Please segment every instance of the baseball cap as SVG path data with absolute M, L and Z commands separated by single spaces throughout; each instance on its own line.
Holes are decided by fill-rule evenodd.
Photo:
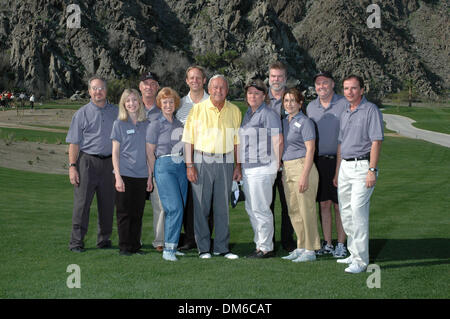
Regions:
M 246 84 L 244 89 L 247 90 L 249 87 L 253 87 L 260 91 L 264 92 L 266 95 L 268 91 L 266 86 L 262 80 L 258 79 L 252 79 Z
M 332 80 L 334 80 L 331 73 L 327 71 L 320 71 L 314 76 L 313 81 L 314 79 L 314 83 L 315 81 L 317 78 L 317 77 L 322 76 L 329 78 Z
M 158 76 L 154 73 L 150 71 L 146 72 L 141 75 L 140 81 L 144 81 L 148 79 L 151 79 L 157 81 L 155 82 L 159 82 L 159 80 Z

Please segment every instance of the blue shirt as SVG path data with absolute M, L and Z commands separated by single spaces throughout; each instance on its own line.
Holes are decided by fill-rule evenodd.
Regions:
M 343 112 L 340 123 L 340 132 L 338 142 L 341 146 L 341 158 L 346 159 L 359 157 L 365 155 L 370 152 L 373 141 L 384 139 L 383 124 L 382 114 L 376 105 L 370 102 L 364 97 L 363 97 L 360 103 L 355 110 L 351 111 L 350 109 L 350 105 L 347 101 L 347 109 Z
M 119 169 L 121 176 L 125 176 L 137 178 L 145 178 L 149 176 L 148 171 L 145 140 L 147 128 L 149 124 L 148 120 L 136 123 L 136 126 L 129 117 L 127 121 L 115 120 L 110 138 L 120 143 Z
M 156 145 L 155 156 L 158 157 L 165 155 L 172 154 L 177 154 L 182 155 L 184 144 L 181 140 L 183 132 L 183 124 L 177 119 L 173 115 L 173 121 L 172 123 L 167 120 L 162 113 L 161 113 L 157 119 L 151 122 L 147 130 L 146 138 L 146 142 L 152 144 Z
M 112 154 L 112 145 L 110 137 L 114 121 L 118 118 L 118 108 L 115 106 L 107 102 L 104 107 L 99 107 L 91 101 L 82 107 L 74 114 L 66 139 L 67 143 L 79 145 L 79 150 L 92 155 L 102 155 L 107 156 Z
M 282 105 L 282 99 L 277 100 L 272 94 L 271 90 L 269 88 L 269 91 L 268 96 L 270 101 L 269 106 L 272 109 L 276 112 L 281 119 L 287 118 L 288 114 L 284 109 Z
M 243 118 L 239 132 L 241 152 L 242 167 L 245 168 L 256 167 L 269 165 L 271 163 L 272 145 L 272 137 L 282 133 L 281 122 L 279 115 L 264 103 L 253 112 L 251 108 L 249 107 Z
M 334 93 L 333 96 L 328 107 L 326 108 L 321 105 L 319 97 L 309 103 L 306 110 L 308 117 L 313 120 L 317 128 L 318 152 L 318 156 L 327 155 L 336 155 L 337 151 L 340 125 L 340 118 L 347 106 L 348 102 L 344 97 Z
M 300 158 L 305 157 L 306 151 L 305 141 L 314 140 L 316 136 L 315 131 L 314 123 L 300 111 L 300 112 L 293 117 L 289 123 L 288 117 L 283 120 L 283 123 L 284 149 L 282 159 L 284 161 L 292 160 Z
M 161 113 L 161 110 L 155 105 L 153 105 L 149 110 L 145 109 L 146 115 L 148 120 L 151 122 L 157 119 Z

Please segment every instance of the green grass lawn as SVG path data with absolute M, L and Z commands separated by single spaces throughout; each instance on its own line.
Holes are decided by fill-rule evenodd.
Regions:
M 0 128 L 0 139 L 3 139 L 5 141 L 26 141 L 43 143 L 48 144 L 66 144 L 65 140 L 67 133 L 58 133 L 43 131 L 23 129 L 11 128 Z
M 174 263 L 167 262 L 150 246 L 153 238 L 151 205 L 147 204 L 144 215 L 143 240 L 146 256 L 123 257 L 118 255 L 116 226 L 113 232 L 113 249 L 101 250 L 95 248 L 97 216 L 96 205 L 92 206 L 89 231 L 85 240 L 87 251 L 79 255 L 68 250 L 71 229 L 72 189 L 67 176 L 33 173 L 0 168 L 0 239 L 1 243 L 0 282 L 0 298 L 179 298 L 183 299 L 236 298 L 273 298 L 277 299 L 322 298 L 449 298 L 450 258 L 450 207 L 448 197 L 450 190 L 450 149 L 420 141 L 401 138 L 387 137 L 383 145 L 380 163 L 380 177 L 371 201 L 370 248 L 371 262 L 381 267 L 381 288 L 368 289 L 366 282 L 371 273 L 353 275 L 344 273 L 345 266 L 336 263 L 334 257 L 319 257 L 316 262 L 298 264 L 280 259 L 287 253 L 280 248 L 275 259 L 255 260 L 242 258 L 254 249 L 253 236 L 249 220 L 242 203 L 230 211 L 231 249 L 242 257 L 238 260 L 229 260 L 219 257 L 201 261 L 194 250 Z M 81 271 L 81 289 L 69 289 L 65 283 L 70 274 L 65 271 L 70 264 L 79 264 Z M 280 220 L 278 204 L 276 230 L 278 241 Z
M 429 130 L 443 133 L 450 134 L 450 107 L 413 107 L 401 106 L 399 107 L 390 105 L 386 105 L 383 113 L 400 115 L 408 117 L 416 121 L 413 125 L 414 126 L 421 129 Z

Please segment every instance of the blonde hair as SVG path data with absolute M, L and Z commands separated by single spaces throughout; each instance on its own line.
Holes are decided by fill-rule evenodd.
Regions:
M 188 74 L 191 70 L 195 69 L 199 70 L 202 75 L 202 78 L 205 79 L 206 79 L 206 73 L 203 67 L 196 65 L 192 65 L 194 66 L 190 66 L 186 71 L 186 79 L 188 78 Z
M 174 100 L 175 106 L 175 110 L 179 108 L 180 104 L 180 98 L 177 92 L 173 89 L 169 87 L 163 87 L 159 92 L 156 98 L 156 103 L 157 107 L 161 109 L 161 100 L 164 99 L 169 98 L 173 98 Z
M 119 106 L 119 112 L 118 119 L 123 121 L 127 121 L 128 119 L 128 112 L 125 107 L 125 103 L 129 96 L 133 94 L 134 95 L 135 95 L 138 100 L 139 106 L 137 114 L 137 121 L 141 122 L 146 120 L 146 114 L 144 109 L 144 105 L 141 97 L 139 93 L 136 89 L 125 89 L 122 94 L 120 99 Z

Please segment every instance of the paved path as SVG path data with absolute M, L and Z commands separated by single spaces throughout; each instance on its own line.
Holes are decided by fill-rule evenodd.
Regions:
M 387 128 L 394 131 L 403 136 L 411 138 L 420 139 L 433 143 L 441 145 L 450 148 L 450 135 L 442 133 L 419 129 L 411 125 L 415 122 L 415 121 L 407 117 L 391 114 L 383 114 L 383 119 L 386 123 Z

